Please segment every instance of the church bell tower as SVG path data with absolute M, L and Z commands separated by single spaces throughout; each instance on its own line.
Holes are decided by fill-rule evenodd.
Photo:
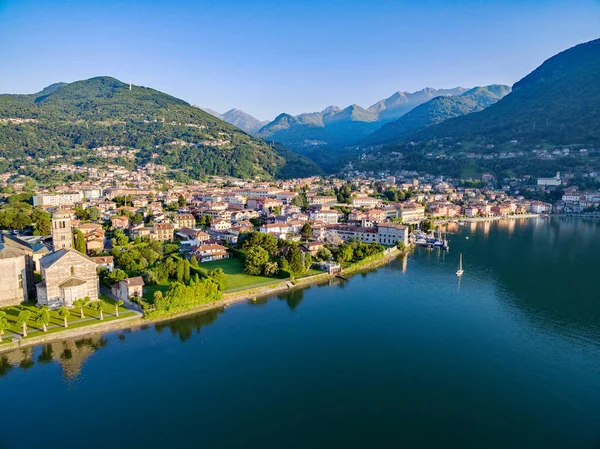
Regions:
M 52 221 L 52 232 L 53 250 L 57 251 L 61 249 L 72 249 L 72 228 L 70 215 L 64 209 L 59 209 L 53 214 Z

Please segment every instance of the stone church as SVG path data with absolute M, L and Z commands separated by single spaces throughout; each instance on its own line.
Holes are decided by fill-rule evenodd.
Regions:
M 12 236 L 4 236 L 3 241 L 0 245 L 0 306 L 4 306 L 15 305 L 32 299 L 35 293 L 34 282 L 34 251 L 28 243 Z
M 99 300 L 99 279 L 97 273 L 97 264 L 87 256 L 72 249 L 72 229 L 70 215 L 62 210 L 58 210 L 52 217 L 52 232 L 54 251 L 40 259 L 40 272 L 42 280 L 37 286 L 37 305 L 47 305 L 51 307 L 65 306 L 72 307 L 75 300 L 88 297 L 93 301 Z

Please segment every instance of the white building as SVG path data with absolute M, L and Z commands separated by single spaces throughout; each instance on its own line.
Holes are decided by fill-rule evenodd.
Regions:
M 408 245 L 409 228 L 403 225 L 394 223 L 380 223 L 377 225 L 378 235 L 378 243 L 386 245 L 395 245 L 399 242 L 403 242 L 405 246 Z
M 538 186 L 559 186 L 561 185 L 560 172 L 557 172 L 555 176 L 556 177 L 548 178 L 538 178 L 537 183 Z
M 83 201 L 84 195 L 80 192 L 69 192 L 71 193 L 51 194 L 38 194 L 33 197 L 33 206 L 52 206 L 57 207 L 71 205 L 78 203 Z

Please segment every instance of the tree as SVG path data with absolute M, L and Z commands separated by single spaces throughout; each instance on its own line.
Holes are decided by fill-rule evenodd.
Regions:
M 50 320 L 50 313 L 47 307 L 45 306 L 44 306 L 36 313 L 34 318 L 37 325 L 41 325 L 43 329 L 43 332 L 46 333 L 47 331 L 47 325 L 49 324 Z
M 277 263 L 277 262 L 266 262 L 264 266 L 264 275 L 267 276 L 273 276 L 279 273 L 279 267 Z
M 221 268 L 215 268 L 217 269 L 212 269 L 208 271 L 207 275 L 218 283 L 222 290 L 224 286 L 224 282 L 226 277 L 224 270 Z
M 107 306 L 108 304 L 103 300 L 101 299 L 99 300 L 93 304 L 94 309 L 96 309 L 99 313 L 99 319 L 102 320 L 104 319 L 103 312 L 107 310 Z
M 81 231 L 76 229 L 73 233 L 74 235 L 74 249 L 83 254 L 86 254 L 86 244 L 84 235 Z
M 125 303 L 121 300 L 117 300 L 116 302 L 115 300 L 115 316 L 119 317 L 119 307 L 123 305 Z
M 435 227 L 432 221 L 428 219 L 426 220 L 424 220 L 421 224 L 422 229 L 424 232 L 428 232 L 434 229 Z
M 274 206 L 272 211 L 274 215 L 280 215 L 281 213 L 281 206 Z
M 100 220 L 102 212 L 99 208 L 94 206 L 87 209 L 88 215 L 89 220 L 93 221 L 97 221 Z
M 31 316 L 31 311 L 27 310 L 22 310 L 19 314 L 17 320 L 17 326 L 22 326 L 23 332 L 23 337 L 27 337 L 27 321 Z
M 313 235 L 313 230 L 311 225 L 307 222 L 305 222 L 301 229 L 300 233 L 303 239 L 305 240 L 309 240 Z
M 142 214 L 138 212 L 132 218 L 131 222 L 134 224 L 143 223 L 144 220 Z
M 295 245 L 291 245 L 288 249 L 286 257 L 289 263 L 289 268 L 296 276 L 305 272 L 304 257 L 301 250 Z
M 353 258 L 353 249 L 351 246 L 347 245 L 342 245 L 338 248 L 337 259 L 340 262 L 351 261 Z
M 259 246 L 256 246 L 249 249 L 246 255 L 245 260 L 245 265 L 244 270 L 247 274 L 254 275 L 260 275 L 263 271 L 264 266 L 269 260 L 269 253 L 263 248 Z
M 64 327 L 67 328 L 68 326 L 68 322 L 67 320 L 70 315 L 70 311 L 64 306 L 61 306 L 58 310 L 58 315 L 64 319 Z
M 45 236 L 51 234 L 51 214 L 39 208 L 34 208 L 32 212 L 31 220 L 35 226 L 35 230 L 38 235 Z
M 196 256 L 192 256 L 190 260 L 190 263 L 191 267 L 196 268 L 198 268 L 199 265 Z
M 9 326 L 9 323 L 7 318 L 6 317 L 6 312 L 2 311 L 0 311 L 0 342 L 2 342 L 2 336 L 4 335 L 5 331 Z
M 186 258 L 183 263 L 184 270 L 184 274 L 183 279 L 186 283 L 190 281 L 191 275 L 190 263 L 189 262 Z
M 160 301 L 163 300 L 164 295 L 163 294 L 161 291 L 156 291 L 153 296 L 153 300 L 155 304 Z
M 332 254 L 331 252 L 328 248 L 324 247 L 323 247 L 318 251 L 317 256 L 318 258 L 323 261 L 327 261 L 331 260 L 332 256 Z
M 177 272 L 176 270 L 177 276 L 177 280 L 178 282 L 182 282 L 184 281 L 185 273 L 185 269 L 183 260 L 179 259 L 177 263 Z
M 309 205 L 309 202 L 307 196 L 305 192 L 301 192 L 297 196 L 293 198 L 292 203 L 294 205 L 300 207 L 304 210 L 308 209 Z
M 278 241 L 276 237 L 270 234 L 266 234 L 254 231 L 254 232 L 245 233 L 241 234 L 240 240 L 238 240 L 238 247 L 246 251 L 247 251 L 253 247 L 259 246 L 266 250 L 270 254 L 274 256 L 278 249 Z
M 187 203 L 185 198 L 181 193 L 178 197 L 178 204 L 179 208 L 180 208 L 184 207 Z
M 86 297 L 82 299 L 78 299 L 73 302 L 73 305 L 78 308 L 79 308 L 80 312 L 80 316 L 83 320 L 85 317 L 83 309 L 85 305 L 89 303 L 91 299 L 88 297 Z

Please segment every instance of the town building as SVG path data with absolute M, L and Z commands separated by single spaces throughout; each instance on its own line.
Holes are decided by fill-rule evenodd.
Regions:
M 28 275 L 27 256 L 25 252 L 14 245 L 8 245 L 5 243 L 0 243 L 0 307 L 19 304 L 28 301 L 30 297 L 31 288 L 33 284 L 33 274 Z
M 88 257 L 72 249 L 63 248 L 45 256 L 40 260 L 42 281 L 37 284 L 37 305 L 47 305 L 51 307 L 65 306 L 72 307 L 75 300 L 88 297 L 93 301 L 98 301 L 99 288 L 96 262 Z
M 59 209 L 52 215 L 52 236 L 53 250 L 56 251 L 62 249 L 71 249 L 73 242 L 72 226 L 71 221 L 71 215 L 63 209 Z
M 200 246 L 193 248 L 189 254 L 189 257 L 195 257 L 199 263 L 225 259 L 229 258 L 229 254 L 226 247 L 218 244 L 204 244 Z
M 117 298 L 121 300 L 129 302 L 130 298 L 135 297 L 141 298 L 143 295 L 143 288 L 145 284 L 142 277 L 135 277 L 122 280 L 112 285 L 111 290 L 111 294 Z
M 196 222 L 195 217 L 191 214 L 178 214 L 175 218 L 175 229 L 188 228 L 194 229 Z
M 153 230 L 149 237 L 160 242 L 171 241 L 174 239 L 174 230 L 173 226 L 169 223 L 154 223 Z

